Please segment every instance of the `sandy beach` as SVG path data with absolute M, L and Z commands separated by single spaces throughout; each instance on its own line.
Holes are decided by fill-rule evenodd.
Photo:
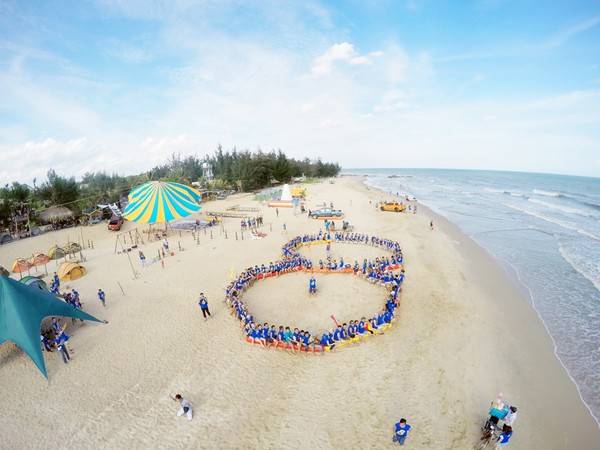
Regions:
M 523 293 L 486 252 L 451 224 L 419 204 L 418 215 L 377 212 L 373 204 L 388 196 L 364 186 L 358 177 L 340 177 L 331 183 L 308 184 L 307 209 L 327 201 L 342 209 L 357 232 L 393 239 L 402 244 L 407 275 L 395 326 L 382 336 L 323 355 L 295 355 L 246 344 L 239 326 L 224 303 L 224 289 L 233 276 L 246 267 L 279 259 L 282 244 L 296 235 L 316 232 L 323 223 L 285 209 L 275 211 L 253 200 L 252 194 L 240 194 L 204 205 L 206 210 L 222 210 L 234 205 L 262 208 L 267 236 L 263 239 L 235 239 L 235 232 L 240 232 L 239 219 L 224 219 L 223 226 L 201 235 L 198 243 L 186 232 L 169 237 L 175 255 L 141 268 L 135 251 L 131 253 L 136 278 L 125 254 L 114 254 L 115 236 L 104 223 L 90 227 L 53 232 L 0 247 L 0 265 L 10 267 L 14 259 L 72 241 L 94 241 L 94 249 L 83 250 L 88 275 L 62 286 L 74 287 L 81 293 L 85 311 L 110 322 L 106 325 L 87 323 L 70 331 L 73 360 L 66 366 L 55 353 L 45 355 L 50 380 L 45 380 L 28 357 L 11 344 L 0 346 L 0 420 L 1 449 L 53 448 L 181 448 L 266 449 L 393 448 L 392 427 L 403 416 L 413 427 L 405 448 L 424 449 L 474 449 L 490 402 L 499 391 L 520 410 L 509 449 L 600 449 L 600 429 L 580 399 L 576 387 L 555 356 L 550 337 Z M 371 314 L 383 305 L 386 291 L 349 275 L 320 275 L 318 296 L 308 299 L 306 274 L 298 273 L 257 284 L 244 296 L 258 320 L 303 327 L 331 327 L 330 314 L 349 319 Z M 382 251 L 340 244 L 331 251 L 347 260 L 378 256 Z M 178 406 L 168 397 L 179 391 L 194 404 L 195 417 L 191 423 L 175 415 Z M 196 301 L 202 290 L 208 297 L 213 318 L 204 322 Z M 159 241 L 140 246 L 150 260 L 158 251 Z M 303 254 L 316 260 L 323 257 L 322 249 L 302 249 Z M 107 307 L 103 308 L 95 294 L 99 287 L 107 293 Z M 126 223 L 123 230 L 133 230 L 137 224 Z M 56 263 L 50 262 L 47 269 L 52 273 Z

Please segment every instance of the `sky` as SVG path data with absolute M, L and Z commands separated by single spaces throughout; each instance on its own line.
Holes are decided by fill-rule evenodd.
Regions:
M 344 168 L 408 167 L 512 170 L 600 176 L 600 5 L 599 1 L 420 0 L 292 1 L 280 0 L 122 0 L 36 1 L 0 0 L 0 182 L 43 180 L 48 169 L 77 177 L 92 171 L 126 174 L 138 173 L 165 161 L 172 153 L 205 155 L 214 151 L 219 143 L 226 149 L 281 149 L 291 157 L 307 157 L 339 162 Z

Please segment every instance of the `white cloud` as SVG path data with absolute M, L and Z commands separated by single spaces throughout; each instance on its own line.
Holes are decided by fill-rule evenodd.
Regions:
M 169 52 L 186 63 L 159 67 L 164 84 L 125 83 L 66 68 L 56 77 L 41 76 L 29 70 L 27 64 L 15 64 L 12 70 L 0 73 L 0 113 L 15 112 L 28 119 L 18 124 L 0 123 L 0 152 L 4 164 L 0 168 L 0 183 L 16 180 L 29 182 L 36 175 L 41 180 L 49 168 L 55 168 L 59 173 L 79 176 L 90 170 L 136 174 L 166 160 L 171 153 L 202 154 L 214 151 L 219 142 L 226 148 L 280 148 L 293 157 L 319 157 L 340 162 L 345 167 L 402 166 L 516 169 L 600 174 L 597 161 L 600 108 L 597 91 L 581 91 L 545 98 L 488 99 L 485 103 L 445 97 L 436 91 L 441 79 L 428 52 L 409 53 L 396 41 L 387 42 L 381 49 L 360 54 L 353 44 L 341 38 L 332 47 L 330 33 L 295 34 L 297 41 L 266 40 L 264 35 L 236 37 L 195 22 L 191 15 L 170 13 L 161 17 L 159 4 L 149 15 L 160 22 L 160 51 Z M 295 23 L 293 7 L 283 18 L 288 29 L 303 29 L 302 23 Z M 152 46 L 146 50 L 151 56 L 158 53 Z M 281 12 L 273 12 L 273 20 L 281 18 Z M 318 48 L 327 50 L 315 59 Z M 122 8 L 135 8 L 127 1 Z
M 343 43 L 334 44 L 321 55 L 314 60 L 311 70 L 312 74 L 316 76 L 319 76 L 327 74 L 331 72 L 335 63 L 338 62 L 345 62 L 351 65 L 360 65 L 371 64 L 371 60 L 366 56 L 362 56 L 357 53 L 353 45 L 347 42 L 341 42 Z

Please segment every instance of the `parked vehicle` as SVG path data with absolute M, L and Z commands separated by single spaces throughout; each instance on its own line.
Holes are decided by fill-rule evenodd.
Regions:
M 406 206 L 402 203 L 396 202 L 398 201 L 391 201 L 387 202 L 382 202 L 378 205 L 381 211 L 402 212 L 406 209 Z
M 341 210 L 337 210 L 330 208 L 322 208 L 314 211 L 311 211 L 310 216 L 312 218 L 318 219 L 341 218 L 343 217 L 343 213 Z
M 108 223 L 108 229 L 112 231 L 119 231 L 121 228 L 124 221 L 125 220 L 121 217 L 113 216 Z

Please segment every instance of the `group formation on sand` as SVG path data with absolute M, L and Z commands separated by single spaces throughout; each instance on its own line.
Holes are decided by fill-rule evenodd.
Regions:
M 241 322 L 247 341 L 268 347 L 318 353 L 355 342 L 359 342 L 361 338 L 381 333 L 391 326 L 399 302 L 398 297 L 405 275 L 402 267 L 403 257 L 399 243 L 391 240 L 357 233 L 330 233 L 321 231 L 316 234 L 307 234 L 293 238 L 282 247 L 283 259 L 264 265 L 250 267 L 241 273 L 226 289 L 226 303 L 231 309 L 231 313 Z M 259 280 L 278 276 L 297 271 L 328 273 L 348 273 L 363 277 L 372 283 L 387 288 L 387 296 L 383 309 L 369 318 L 364 317 L 344 323 L 337 323 L 333 329 L 324 331 L 319 335 L 314 335 L 309 331 L 287 326 L 257 322 L 241 297 L 242 293 Z M 339 263 L 329 258 L 328 265 L 315 268 L 311 260 L 301 255 L 298 250 L 305 245 L 326 244 L 329 250 L 332 243 L 349 243 L 375 246 L 390 252 L 390 256 L 379 257 L 374 260 L 364 260 L 361 268 L 356 260 L 353 266 L 344 263 L 342 258 Z M 309 281 L 309 293 L 314 294 L 318 291 L 316 280 L 313 274 Z

